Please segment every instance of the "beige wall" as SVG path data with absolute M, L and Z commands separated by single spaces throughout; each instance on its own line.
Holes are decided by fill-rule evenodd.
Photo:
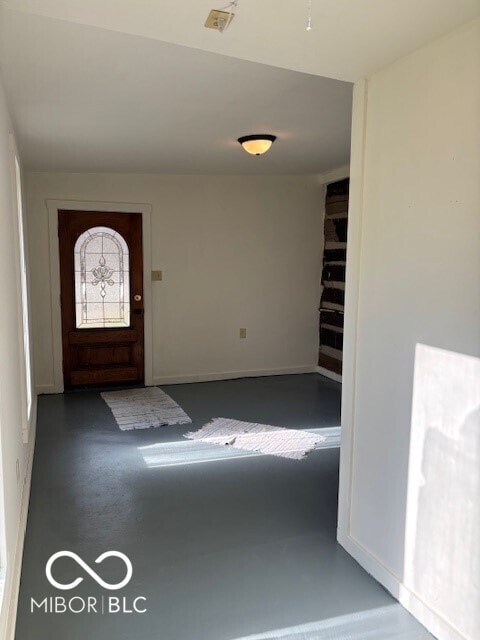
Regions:
M 0 294 L 4 310 L 0 316 L 0 535 L 0 596 L 3 588 L 3 596 L 0 600 L 0 638 L 13 638 L 13 628 L 26 514 L 33 445 L 33 431 L 30 435 L 29 444 L 24 444 L 22 432 L 24 425 L 22 410 L 22 387 L 23 381 L 21 365 L 23 355 L 20 341 L 21 321 L 17 313 L 19 301 L 16 236 L 16 207 L 13 184 L 11 127 L 2 85 L 0 84 Z
M 152 268 L 163 270 L 163 282 L 152 283 L 153 325 L 153 374 L 155 383 L 220 375 L 239 375 L 245 373 L 313 370 L 316 363 L 318 339 L 318 313 L 322 248 L 322 207 L 323 188 L 318 177 L 160 176 L 156 175 L 81 174 L 29 173 L 27 177 L 27 201 L 33 298 L 36 378 L 38 390 L 52 391 L 53 378 L 47 199 L 64 199 L 89 201 L 150 203 L 153 207 L 152 222 Z M 247 340 L 239 340 L 239 327 L 247 327 Z
M 342 459 L 339 539 L 363 564 L 399 596 L 404 578 L 404 553 L 412 400 L 416 344 L 422 343 L 455 353 L 480 357 L 480 20 L 475 21 L 401 60 L 368 79 L 365 92 L 363 82 L 356 85 L 351 177 L 351 198 L 344 382 Z M 471 621 L 465 618 L 465 610 L 439 610 L 433 594 L 407 591 L 401 600 L 417 613 L 441 639 L 467 637 L 473 640 Z M 472 544 L 472 559 L 479 540 L 448 540 L 439 529 L 446 561 L 455 564 L 455 545 Z M 475 598 L 473 587 L 462 595 L 465 600 Z M 461 414 L 461 407 L 448 409 L 454 415 Z M 480 448 L 480 433 L 477 429 L 475 447 Z M 469 496 L 473 506 L 479 495 Z M 437 376 L 446 374 L 439 365 Z

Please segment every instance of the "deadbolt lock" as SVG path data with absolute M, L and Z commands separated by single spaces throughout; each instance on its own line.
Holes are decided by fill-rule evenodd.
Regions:
M 135 296 L 134 294 L 134 299 L 137 303 L 138 302 L 142 300 L 142 296 L 140 294 L 136 294 Z

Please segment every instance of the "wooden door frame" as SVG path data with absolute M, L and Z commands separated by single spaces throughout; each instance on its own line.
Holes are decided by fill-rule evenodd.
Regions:
M 118 213 L 140 213 L 142 217 L 143 255 L 144 317 L 144 362 L 145 370 L 144 374 L 145 386 L 153 386 L 153 341 L 151 272 L 152 268 L 151 249 L 151 225 L 152 205 L 143 203 L 128 203 L 48 199 L 46 202 L 48 213 L 50 251 L 50 281 L 52 325 L 53 360 L 54 385 L 48 389 L 42 389 L 43 392 L 60 393 L 64 392 L 63 365 L 62 322 L 60 300 L 60 268 L 58 226 L 58 210 L 115 212 Z

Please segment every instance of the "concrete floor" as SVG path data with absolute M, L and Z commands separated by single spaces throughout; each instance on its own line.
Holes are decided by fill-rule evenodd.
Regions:
M 110 412 L 96 391 L 40 397 L 37 439 L 17 623 L 16 640 L 236 640 L 268 638 L 334 639 L 422 640 L 430 637 L 335 541 L 339 450 L 317 450 L 300 462 L 267 456 L 229 457 L 199 463 L 182 448 L 182 459 L 174 466 L 164 466 L 161 455 L 152 457 L 144 452 L 161 451 L 162 444 L 180 441 L 191 424 L 134 432 L 120 432 Z M 163 387 L 189 414 L 196 429 L 213 417 L 222 416 L 297 428 L 338 426 L 340 418 L 340 386 L 317 375 L 299 375 Z M 48 596 L 95 598 L 124 597 L 127 609 L 135 596 L 147 597 L 147 613 L 31 613 L 31 597 L 39 602 Z M 107 550 L 124 552 L 134 564 L 132 581 L 120 591 L 105 591 L 71 559 L 59 559 L 53 568 L 56 580 L 67 582 L 83 576 L 83 582 L 71 591 L 58 591 L 46 581 L 45 566 L 50 555 L 62 550 L 74 551 L 106 581 L 119 582 L 126 572 L 120 560 L 111 558 L 96 566 L 94 560 Z

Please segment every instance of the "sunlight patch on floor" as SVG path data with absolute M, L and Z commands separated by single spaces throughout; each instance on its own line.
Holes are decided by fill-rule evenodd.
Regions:
M 203 442 L 182 440 L 175 442 L 163 442 L 138 448 L 148 468 L 154 468 L 213 462 L 238 458 L 246 458 L 259 457 L 265 454 L 254 452 L 244 451 L 224 446 L 207 444 Z M 316 449 L 328 449 L 340 447 L 340 427 L 330 427 L 328 428 L 307 429 L 309 432 L 320 434 L 326 437 L 325 441 L 317 444 Z
M 279 629 L 233 639 L 232 640 L 391 640 L 434 640 L 432 636 L 409 614 L 398 603 L 387 606 L 320 621 L 287 628 Z

